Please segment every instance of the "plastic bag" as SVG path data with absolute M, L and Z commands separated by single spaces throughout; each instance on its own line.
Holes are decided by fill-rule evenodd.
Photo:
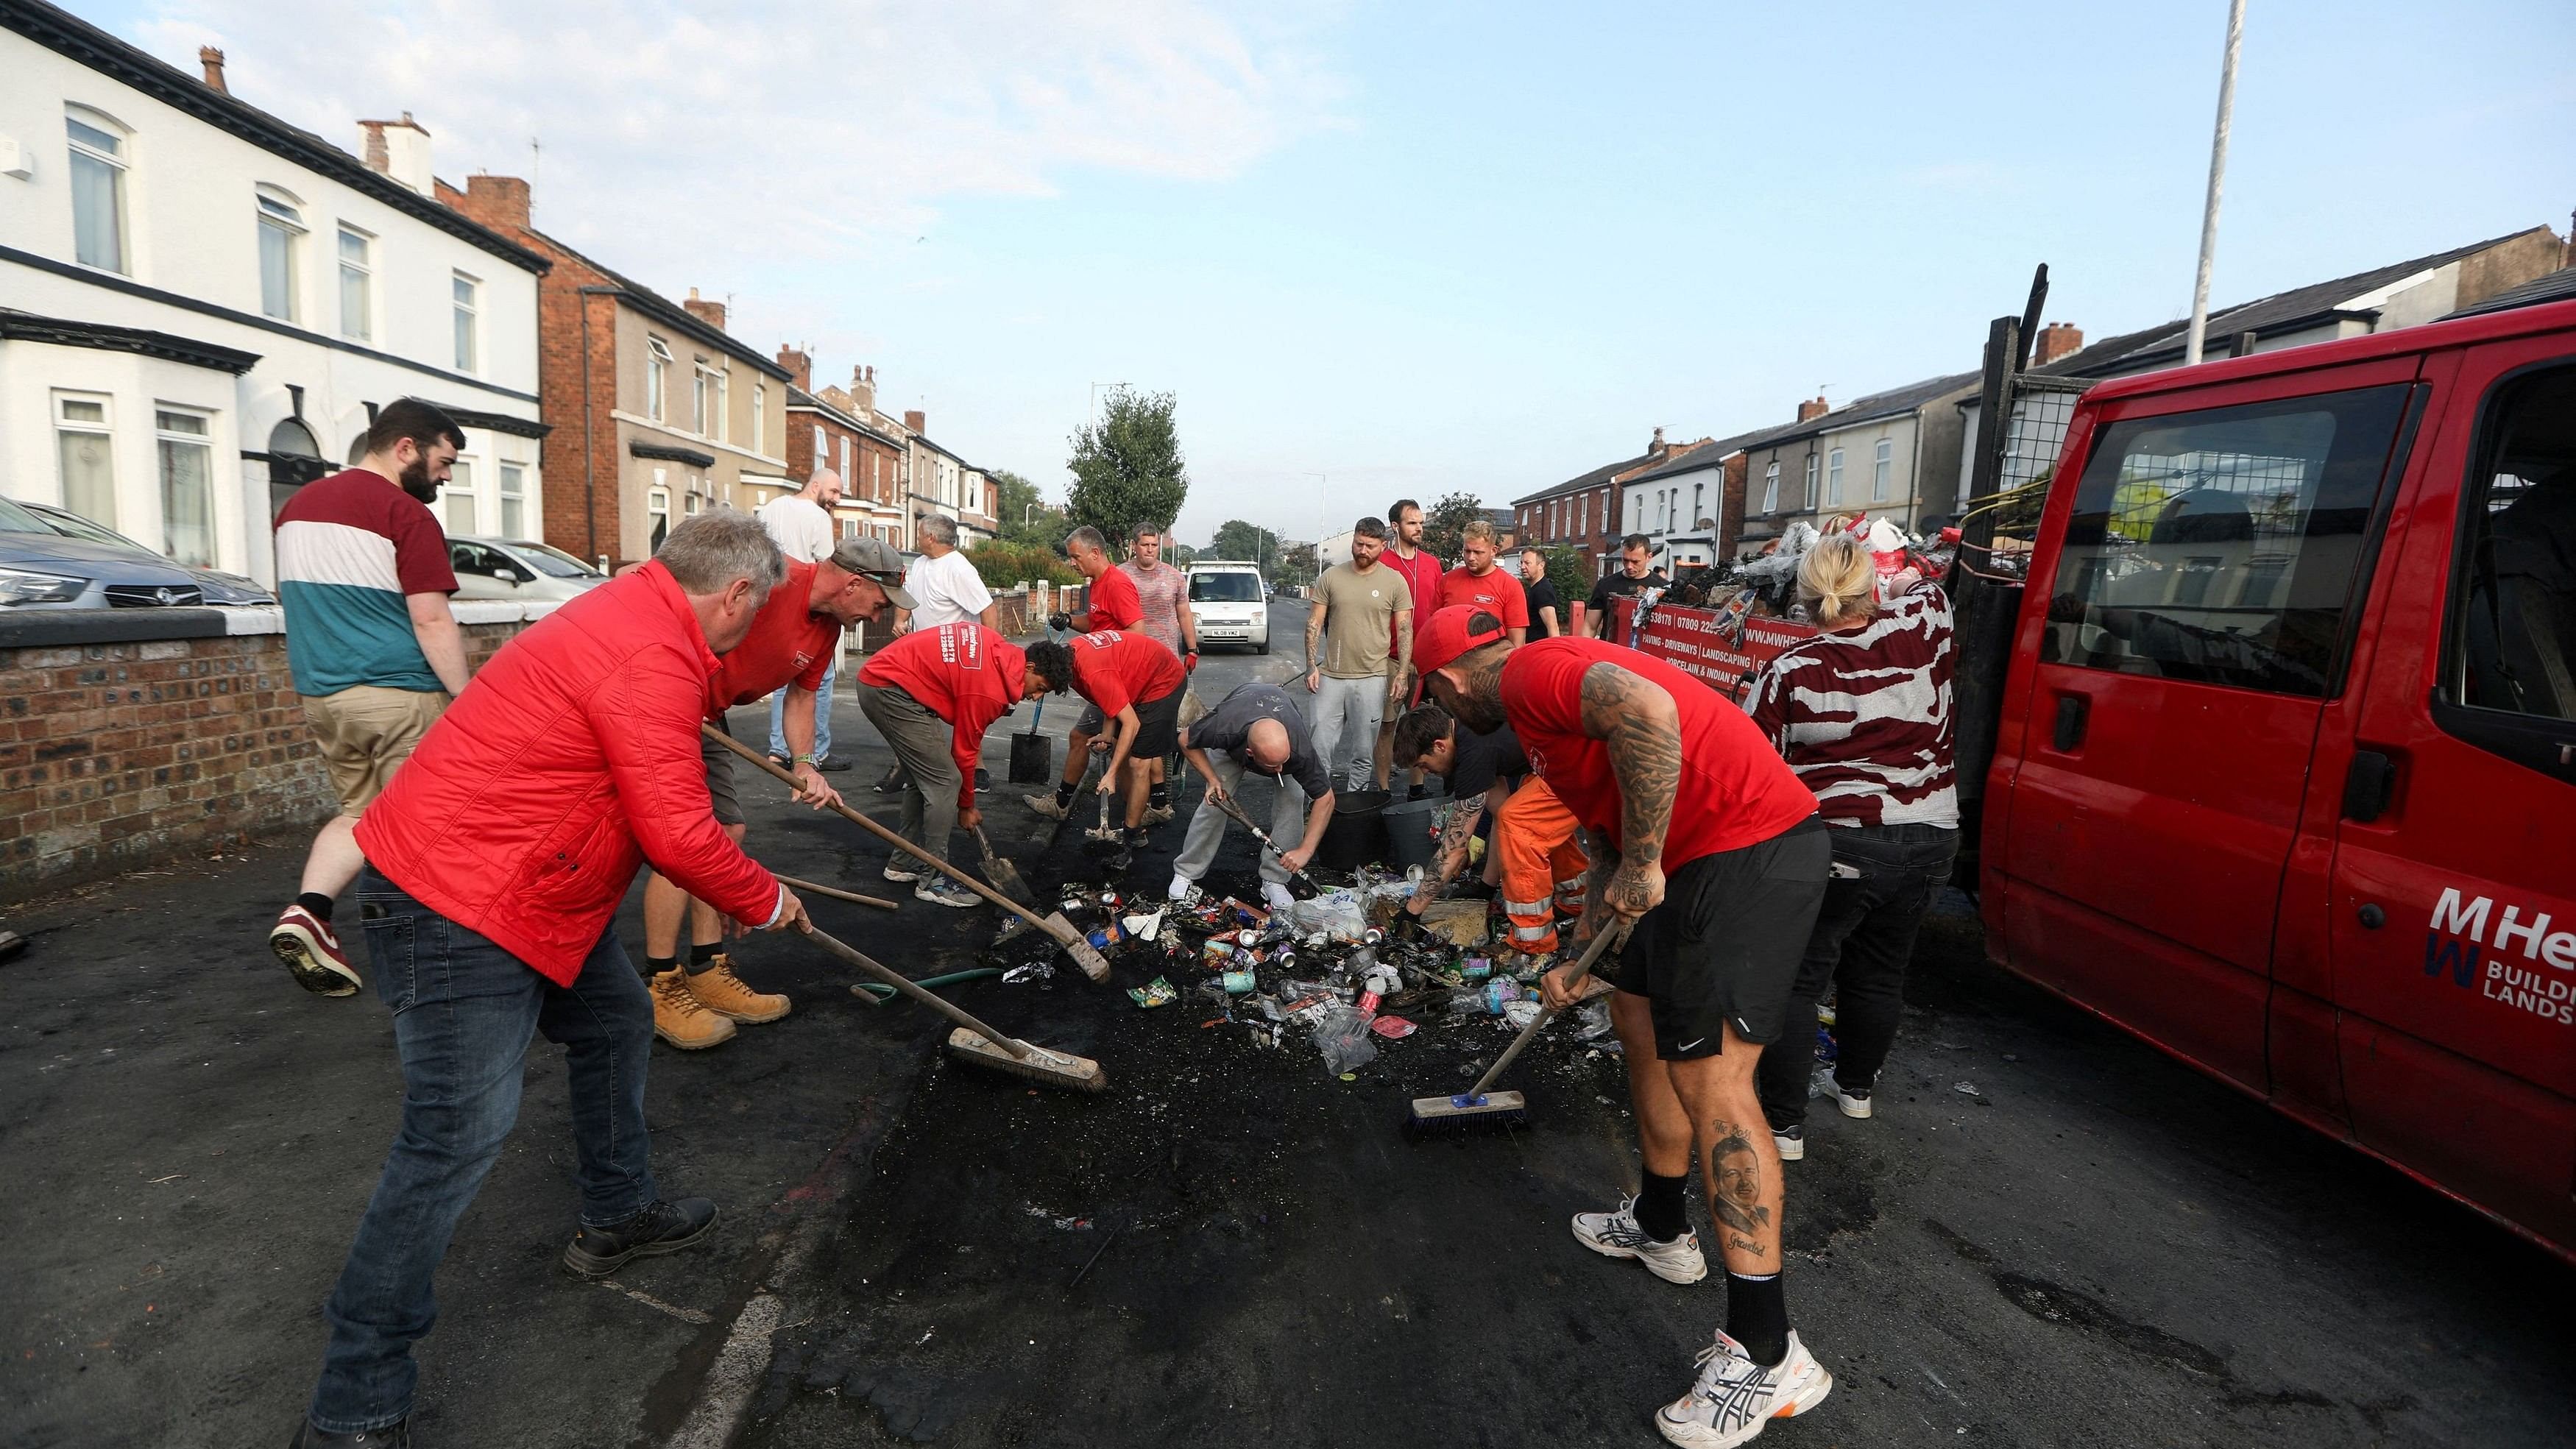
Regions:
M 1345 888 L 1334 890 L 1309 900 L 1293 903 L 1288 914 L 1297 934 L 1308 937 L 1320 931 L 1333 941 L 1356 942 L 1362 940 L 1368 928 L 1362 904 L 1356 891 Z
M 1371 1016 L 1352 1007 L 1338 1004 L 1325 1009 L 1318 1017 L 1315 1038 L 1328 1074 L 1338 1076 L 1355 1070 L 1373 1060 L 1378 1053 L 1370 1034 Z

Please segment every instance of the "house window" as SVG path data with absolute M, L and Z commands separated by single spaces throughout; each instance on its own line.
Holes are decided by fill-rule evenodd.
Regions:
M 129 161 L 125 149 L 129 132 L 102 114 L 76 107 L 66 110 L 66 124 L 69 146 L 68 176 L 72 193 L 76 260 L 81 264 L 121 273 L 128 271 L 126 252 L 125 179 Z
M 338 230 L 340 328 L 344 336 L 359 341 L 369 341 L 372 337 L 372 237 L 344 225 Z
M 648 354 L 646 362 L 646 393 L 647 415 L 655 422 L 666 421 L 667 374 L 674 361 L 673 354 L 661 338 L 648 336 Z
M 852 473 L 851 454 L 852 441 L 846 434 L 838 439 L 839 449 L 839 472 L 846 481 Z
M 448 534 L 453 537 L 480 533 L 475 492 L 474 468 L 471 460 L 459 457 L 452 463 L 450 478 L 444 489 L 445 516 Z
M 1819 456 L 1811 451 L 1805 458 L 1804 467 L 1803 508 L 1811 512 L 1818 507 Z
M 648 516 L 651 521 L 648 551 L 656 553 L 666 538 L 670 527 L 670 496 L 666 487 L 656 486 L 648 491 Z M 657 480 L 662 476 L 663 470 L 655 469 Z
M 1700 525 L 1704 517 L 1702 506 L 1706 484 L 1695 484 L 1693 490 L 1693 501 L 1689 526 L 1695 528 Z
M 1843 449 L 1836 448 L 1829 451 L 1827 465 L 1827 480 L 1825 498 L 1828 505 L 1839 506 L 1843 498 Z
M 818 422 L 812 426 L 812 451 L 815 462 L 814 466 L 821 466 L 829 455 L 828 438 L 824 426 Z
M 701 362 L 693 369 L 692 407 L 693 430 L 702 436 L 711 437 L 715 435 L 716 421 L 714 376 Z
M 1872 492 L 1873 501 L 1885 501 L 1889 496 L 1892 468 L 1892 440 L 1880 439 L 1875 446 L 1873 469 Z
M 290 194 L 266 185 L 259 186 L 256 197 L 262 314 L 285 322 L 298 320 L 298 252 L 305 229 L 300 208 Z
M 754 452 L 758 452 L 765 444 L 765 384 L 754 382 L 751 409 L 752 434 L 749 445 Z
M 164 529 L 164 552 L 176 562 L 195 567 L 209 567 L 215 562 L 211 512 L 212 472 L 209 417 L 201 413 L 160 407 L 156 412 L 157 459 Z
M 1767 515 L 1777 513 L 1779 486 L 1779 462 L 1775 459 L 1767 463 L 1764 475 L 1764 488 L 1762 498 L 1762 512 Z
M 700 411 L 698 430 L 703 436 L 721 441 L 726 438 L 728 430 L 728 377 L 724 371 L 700 365 L 696 385 Z
M 479 281 L 464 273 L 452 273 L 453 319 L 455 366 L 459 371 L 471 373 L 478 369 L 479 347 Z
M 503 538 L 520 539 L 528 536 L 525 524 L 525 466 L 511 461 L 498 464 L 498 488 L 501 510 L 500 528 Z
M 71 511 L 111 529 L 116 523 L 110 401 L 105 395 L 57 394 L 55 412 L 62 505 Z

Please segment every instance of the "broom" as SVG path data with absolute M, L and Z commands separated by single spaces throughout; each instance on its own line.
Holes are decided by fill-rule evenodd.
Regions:
M 810 921 L 801 921 L 798 930 L 831 953 L 873 975 L 900 992 L 960 1024 L 947 1040 L 950 1051 L 961 1061 L 1014 1074 L 1041 1085 L 1094 1093 L 1106 1090 L 1106 1074 L 1097 1062 L 1074 1054 L 1057 1052 L 1002 1034 L 950 1002 L 814 927 Z
M 1439 1134 L 1521 1124 L 1528 1118 L 1525 1095 L 1516 1091 L 1488 1093 L 1490 1087 L 1557 1013 L 1545 1009 L 1525 1026 L 1502 1054 L 1467 1092 L 1453 1096 L 1413 1099 L 1405 1126 L 1408 1135 Z M 1626 939 L 1630 927 L 1625 921 L 1602 928 L 1575 964 L 1568 986 L 1580 988 L 1604 953 Z
M 1109 980 L 1110 966 L 1106 959 L 1060 911 L 1043 917 L 908 840 L 895 831 L 842 803 L 833 807 L 837 813 L 894 846 L 918 858 L 976 894 L 1041 928 L 1073 958 L 1090 981 L 1097 983 Z M 796 789 L 796 778 L 757 752 L 704 723 L 701 732 L 782 783 Z

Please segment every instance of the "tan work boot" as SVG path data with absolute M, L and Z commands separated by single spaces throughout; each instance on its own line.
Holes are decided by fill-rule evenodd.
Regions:
M 721 1044 L 735 1036 L 736 1028 L 732 1020 L 709 1011 L 691 991 L 684 969 L 675 967 L 651 976 L 649 984 L 654 1003 L 655 1033 L 664 1041 L 682 1050 L 698 1050 Z
M 737 1023 L 756 1024 L 774 1021 L 788 1015 L 792 1004 L 786 995 L 756 992 L 734 974 L 728 953 L 719 952 L 703 971 L 684 973 L 689 990 L 707 1010 Z

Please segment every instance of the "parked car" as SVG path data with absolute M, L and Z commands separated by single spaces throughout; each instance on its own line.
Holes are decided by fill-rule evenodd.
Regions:
M 572 555 L 535 541 L 460 536 L 449 539 L 450 561 L 459 583 L 457 599 L 505 599 L 524 602 L 566 601 L 606 581 L 607 576 Z
M 1249 562 L 1194 562 L 1187 567 L 1189 602 L 1200 644 L 1245 644 L 1266 655 L 1271 649 L 1266 587 L 1257 566 Z
M 274 606 L 279 602 L 275 595 L 249 578 L 219 570 L 174 564 L 192 574 L 200 586 L 202 604 L 224 606 Z M 22 505 L 64 536 L 120 547 L 142 557 L 165 563 L 173 562 L 136 541 L 80 515 L 50 505 L 31 503 Z
M 25 505 L 0 497 L 0 607 L 59 609 L 195 606 L 203 602 L 203 587 L 189 570 L 123 540 L 107 543 L 65 532 Z

